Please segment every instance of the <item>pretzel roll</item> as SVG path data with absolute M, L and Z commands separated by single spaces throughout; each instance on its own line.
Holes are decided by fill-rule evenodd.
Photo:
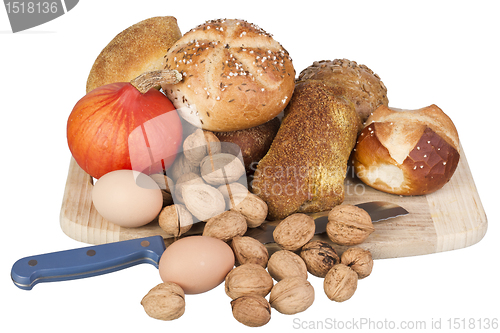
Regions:
M 366 184 L 384 192 L 401 195 L 420 195 L 432 193 L 441 188 L 450 180 L 459 162 L 460 152 L 458 133 L 451 119 L 435 104 L 421 109 L 413 110 L 402 110 L 381 106 L 368 119 L 365 126 L 359 136 L 353 156 L 353 163 L 357 176 Z
M 235 131 L 255 127 L 267 122 L 277 116 L 287 105 L 293 93 L 295 72 L 291 59 L 287 51 L 264 30 L 243 20 L 212 20 L 200 25 L 186 33 L 166 54 L 166 69 L 176 69 L 183 75 L 183 79 L 179 84 L 162 86 L 163 90 L 178 110 L 179 114 L 189 123 L 209 131 Z

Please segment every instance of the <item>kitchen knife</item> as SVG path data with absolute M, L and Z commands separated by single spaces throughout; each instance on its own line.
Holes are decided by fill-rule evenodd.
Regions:
M 380 201 L 374 201 L 354 205 L 365 210 L 370 215 L 372 222 L 379 222 L 391 218 L 408 214 L 408 211 L 402 207 L 392 203 Z M 255 228 L 248 229 L 245 235 L 255 238 L 264 244 L 274 243 L 273 232 L 276 227 L 275 225 L 271 225 L 267 223 Z M 316 226 L 315 230 L 315 234 L 321 234 L 326 232 L 326 226 L 328 222 L 328 215 L 329 211 L 307 214 L 314 218 Z
M 165 244 L 162 236 L 148 237 L 93 246 L 26 257 L 15 262 L 11 271 L 12 280 L 17 287 L 26 290 L 31 290 L 35 284 L 42 282 L 61 281 L 76 279 L 100 275 L 116 271 L 143 263 L 149 263 L 158 268 L 160 258 L 165 249 Z
M 158 268 L 159 260 L 165 249 L 165 244 L 161 235 L 111 243 L 27 257 L 16 261 L 11 270 L 11 278 L 16 286 L 25 290 L 31 290 L 35 284 L 42 282 L 62 281 L 95 276 L 113 272 L 139 264 L 144 263 L 152 264 Z M 372 223 L 409 213 L 403 208 L 394 204 L 379 201 L 359 204 L 357 206 L 366 210 L 372 218 Z M 273 236 L 274 226 L 266 223 L 257 228 L 249 229 L 245 235 L 253 237 L 265 244 L 274 243 Z M 325 232 L 328 219 L 328 212 L 308 214 L 315 219 L 316 227 L 315 234 L 320 234 Z M 196 223 L 202 227 L 205 223 Z

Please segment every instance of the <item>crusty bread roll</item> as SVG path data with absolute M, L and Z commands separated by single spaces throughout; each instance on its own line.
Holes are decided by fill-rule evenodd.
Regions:
M 117 35 L 111 41 L 101 52 L 95 61 L 88 77 L 86 89 L 87 93 L 100 86 L 111 83 L 120 82 L 128 82 L 145 72 L 163 69 L 164 65 L 164 56 L 167 51 L 182 35 L 175 18 L 171 16 L 153 17 L 134 24 Z
M 435 104 L 421 109 L 413 110 L 402 110 L 381 106 L 369 117 L 363 130 L 360 134 L 353 155 L 353 164 L 357 176 L 366 184 L 384 192 L 401 195 L 421 195 L 431 193 L 441 188 L 450 180 L 458 164 L 460 151 L 458 133 L 451 119 Z
M 290 57 L 287 51 L 267 33 L 260 28 L 243 20 L 212 20 L 200 25 L 186 33 L 166 54 L 166 69 L 176 69 L 183 75 L 183 79 L 179 84 L 162 86 L 163 90 L 178 110 L 180 115 L 191 124 L 212 131 L 235 131 L 258 126 L 276 117 L 287 105 L 292 95 L 294 87 L 295 71 Z
M 378 75 L 365 65 L 358 65 L 355 61 L 351 61 L 346 59 L 336 59 L 332 61 L 327 60 L 317 61 L 299 73 L 298 81 L 313 80 L 321 80 L 342 90 L 342 94 L 354 103 L 356 111 L 363 123 L 377 107 L 381 105 L 388 105 L 387 89 Z
M 353 103 L 338 94 L 334 88 L 320 81 L 309 80 L 297 84 L 291 101 L 285 110 L 285 116 L 269 151 L 259 163 L 252 182 L 252 191 L 268 204 L 268 218 L 273 220 L 285 218 L 294 213 L 306 213 L 327 211 L 344 201 L 344 183 L 349 157 L 355 145 L 360 120 L 355 111 Z

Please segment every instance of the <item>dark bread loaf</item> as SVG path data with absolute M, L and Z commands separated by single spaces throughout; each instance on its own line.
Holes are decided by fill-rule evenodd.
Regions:
M 228 142 L 236 144 L 240 148 L 247 175 L 252 175 L 255 171 L 258 163 L 265 155 L 268 151 L 280 126 L 280 121 L 277 116 L 267 123 L 248 129 L 228 132 L 213 132 L 220 142 Z M 237 155 L 240 151 L 224 151 L 226 147 L 230 149 L 235 147 L 231 145 L 222 145 L 223 148 L 223 152 L 230 153 Z
M 297 84 L 292 99 L 286 109 L 282 123 L 268 153 L 259 163 L 252 184 L 252 191 L 268 204 L 269 212 L 268 219 L 282 219 L 294 213 L 304 213 L 326 211 L 343 202 L 344 198 L 344 181 L 346 174 L 348 160 L 355 143 L 360 120 L 355 111 L 353 103 L 338 94 L 337 90 L 320 81 L 309 80 Z

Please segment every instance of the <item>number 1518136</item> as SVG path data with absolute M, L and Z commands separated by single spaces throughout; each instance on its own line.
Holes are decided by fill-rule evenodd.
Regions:
M 26 14 L 41 13 L 46 14 L 50 13 L 54 14 L 58 12 L 59 7 L 57 2 L 43 2 L 21 1 L 14 1 L 10 2 L 5 2 L 5 6 L 8 14 Z

